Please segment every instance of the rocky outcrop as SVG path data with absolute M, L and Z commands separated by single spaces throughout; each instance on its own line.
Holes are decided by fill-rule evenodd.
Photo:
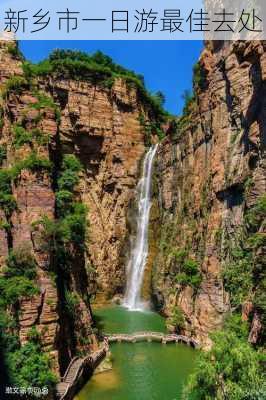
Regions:
M 54 371 L 62 375 L 71 359 L 78 354 L 86 355 L 97 349 L 98 345 L 93 330 L 91 299 L 96 292 L 101 299 L 110 299 L 114 294 L 122 293 L 125 282 L 124 265 L 128 239 L 127 211 L 137 183 L 140 163 L 145 150 L 143 128 L 139 122 L 140 113 L 145 114 L 145 109 L 136 89 L 128 86 L 124 79 L 116 79 L 111 88 L 92 82 L 71 79 L 44 77 L 25 80 L 20 56 L 14 42 L 2 42 L 0 49 L 0 81 L 2 92 L 0 146 L 7 150 L 1 168 L 14 174 L 10 191 L 16 205 L 9 213 L 1 210 L 0 249 L 1 268 L 4 272 L 7 255 L 25 248 L 36 263 L 36 274 L 35 283 L 39 294 L 20 298 L 14 309 L 20 343 L 26 343 L 33 326 L 41 335 L 42 348 L 52 357 Z M 65 225 L 57 225 L 59 216 L 56 200 L 62 160 L 66 154 L 75 155 L 82 165 L 73 193 L 73 198 L 87 207 L 87 233 L 84 244 L 71 242 L 66 250 L 72 264 L 65 270 L 61 261 L 64 254 L 57 254 L 63 232 L 55 229 L 66 229 Z M 15 130 L 19 126 L 20 135 L 24 135 L 19 144 L 15 145 Z M 30 156 L 31 165 L 21 166 Z
M 210 344 L 209 333 L 222 326 L 225 316 L 230 309 L 230 298 L 224 287 L 221 275 L 222 268 L 232 249 L 237 246 L 239 232 L 243 224 L 245 214 L 265 192 L 266 186 L 265 159 L 266 127 L 265 78 L 266 70 L 264 45 L 260 42 L 236 42 L 229 44 L 215 44 L 207 43 L 197 66 L 195 80 L 196 98 L 191 100 L 189 112 L 178 123 L 177 132 L 168 136 L 159 147 L 157 161 L 157 173 L 154 180 L 154 187 L 158 193 L 154 201 L 153 208 L 159 215 L 151 230 L 160 227 L 160 239 L 157 243 L 157 252 L 153 264 L 153 289 L 155 301 L 170 321 L 178 307 L 185 316 L 184 333 L 193 335 L 207 348 Z M 179 271 L 178 259 L 181 250 L 186 250 L 190 258 L 198 263 L 201 275 L 201 283 L 198 289 L 178 283 L 176 277 Z M 255 330 L 259 324 L 256 313 L 251 334 L 251 341 L 256 335 Z
M 135 89 L 129 89 L 123 80 L 119 79 L 115 83 L 111 91 L 85 82 L 70 82 L 65 80 L 53 82 L 53 86 L 48 88 L 56 100 L 61 101 L 61 110 L 60 139 L 63 153 L 76 153 L 84 166 L 85 172 L 81 178 L 79 191 L 83 202 L 88 206 L 89 214 L 89 223 L 87 244 L 88 252 L 88 263 L 91 269 L 95 271 L 97 284 L 97 294 L 99 299 L 109 299 L 115 294 L 122 294 L 125 283 L 124 262 L 128 229 L 127 224 L 127 210 L 134 193 L 139 174 L 139 165 L 145 151 L 143 129 L 140 124 L 139 117 L 142 107 Z

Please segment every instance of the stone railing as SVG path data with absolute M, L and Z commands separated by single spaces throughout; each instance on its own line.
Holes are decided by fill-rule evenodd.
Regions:
M 137 332 L 130 334 L 116 333 L 118 334 L 105 334 L 106 339 L 109 343 L 116 342 L 127 342 L 134 343 L 140 341 L 156 342 L 160 342 L 164 344 L 176 342 L 174 343 L 184 343 L 191 346 L 195 348 L 199 348 L 199 343 L 195 339 L 182 335 L 170 334 L 166 334 L 158 332 L 146 332 Z
M 106 340 L 103 345 L 100 349 L 96 351 L 84 358 L 80 358 L 76 357 L 72 359 L 64 375 L 61 379 L 61 382 L 56 385 L 56 395 L 57 399 L 62 400 L 69 400 L 73 398 L 76 393 L 78 388 L 80 388 L 83 375 L 84 369 L 93 372 L 105 357 L 109 349 L 108 343 Z

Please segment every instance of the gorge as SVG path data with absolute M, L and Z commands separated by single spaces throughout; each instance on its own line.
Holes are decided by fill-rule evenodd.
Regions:
M 198 63 L 194 67 L 194 94 L 187 95 L 183 115 L 175 118 L 164 111 L 160 100 L 146 91 L 141 77 L 121 67 L 99 52 L 92 56 L 80 52 L 57 50 L 45 61 L 35 65 L 25 61 L 15 42 L 0 42 L 1 121 L 0 126 L 0 325 L 1 371 L 6 380 L 1 383 L 1 391 L 9 382 L 21 386 L 46 386 L 50 388 L 48 399 L 53 399 L 53 388 L 75 357 L 82 359 L 100 348 L 103 333 L 131 333 L 144 330 L 180 334 L 197 341 L 211 359 L 225 352 L 210 353 L 217 344 L 214 332 L 224 330 L 219 343 L 234 343 L 240 354 L 243 348 L 250 353 L 245 367 L 248 375 L 250 362 L 256 361 L 256 378 L 243 374 L 234 378 L 234 393 L 225 375 L 220 384 L 210 385 L 200 399 L 223 398 L 220 389 L 226 387 L 230 399 L 259 398 L 254 394 L 261 386 L 259 357 L 265 342 L 265 251 L 266 175 L 265 171 L 266 115 L 266 55 L 264 42 L 206 42 Z M 79 395 L 79 399 L 93 398 L 136 399 L 148 393 L 156 399 L 170 399 L 175 393 L 180 399 L 184 384 L 192 370 L 196 356 L 193 349 L 180 345 L 138 344 L 112 344 L 114 356 L 113 372 L 95 375 Z M 120 377 L 119 390 L 111 397 L 113 388 L 104 387 L 104 382 Z M 243 388 L 244 379 L 254 382 L 254 392 L 248 397 Z M 148 303 L 157 313 L 138 310 Z M 129 310 L 109 304 L 124 301 Z M 143 370 L 147 377 L 146 386 L 141 386 Z M 230 315 L 236 322 L 227 323 Z M 36 377 L 32 383 L 32 369 Z M 132 392 L 125 392 L 127 384 Z

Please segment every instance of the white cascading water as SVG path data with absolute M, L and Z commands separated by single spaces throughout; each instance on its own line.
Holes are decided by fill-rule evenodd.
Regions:
M 130 310 L 143 310 L 145 306 L 141 299 L 141 291 L 146 261 L 148 254 L 148 234 L 149 218 L 151 203 L 151 182 L 153 161 L 158 145 L 156 145 L 151 147 L 145 156 L 144 160 L 142 177 L 138 185 L 138 194 L 139 192 L 138 203 L 137 228 L 136 236 L 132 244 L 131 251 L 127 268 L 127 284 L 124 302 L 123 305 Z

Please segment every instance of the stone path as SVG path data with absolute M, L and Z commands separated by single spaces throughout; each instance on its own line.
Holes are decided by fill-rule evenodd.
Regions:
M 105 334 L 106 339 L 109 343 L 116 342 L 129 342 L 134 343 L 139 341 L 156 342 L 160 342 L 164 344 L 176 342 L 177 343 L 184 343 L 191 346 L 195 348 L 199 347 L 199 343 L 194 339 L 183 335 L 169 334 L 165 334 L 158 332 L 135 332 L 137 333 L 127 334 L 120 333 L 116 334 Z
M 56 385 L 56 395 L 57 399 L 62 400 L 66 399 L 69 391 L 74 386 L 80 375 L 80 373 L 84 365 L 89 366 L 93 371 L 105 357 L 108 351 L 108 346 L 106 342 L 103 347 L 91 354 L 87 357 L 83 358 L 79 358 L 77 357 L 73 358 L 68 367 L 65 374 L 61 379 L 61 382 Z

